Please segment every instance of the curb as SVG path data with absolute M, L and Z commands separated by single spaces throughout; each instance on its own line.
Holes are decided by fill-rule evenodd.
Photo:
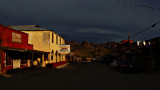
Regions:
M 59 66 L 56 67 L 56 69 L 60 69 L 63 68 L 69 64 L 70 63 L 66 63 L 66 64 Z
M 6 74 L 1 74 L 2 77 L 8 78 L 12 77 L 12 75 Z

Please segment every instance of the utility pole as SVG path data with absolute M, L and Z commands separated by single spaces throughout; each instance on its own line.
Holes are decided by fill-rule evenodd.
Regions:
M 130 36 L 128 31 L 128 42 L 130 40 Z
M 0 40 L 0 75 L 2 75 L 2 50 L 1 39 Z
M 130 36 L 128 31 L 128 41 L 127 46 L 126 44 L 127 50 L 125 50 L 130 52 Z M 125 51 L 125 56 L 126 58 L 124 59 L 128 59 L 128 55 Z
M 108 42 L 108 58 L 110 61 L 110 40 L 109 38 L 107 44 Z

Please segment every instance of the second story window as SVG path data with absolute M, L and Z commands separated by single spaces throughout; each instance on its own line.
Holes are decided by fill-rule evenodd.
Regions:
M 65 45 L 65 42 L 63 38 L 62 41 L 63 45 Z
M 62 44 L 61 39 L 60 37 L 60 46 Z
M 56 36 L 56 44 L 58 44 L 58 36 Z
M 54 43 L 54 33 L 52 33 L 52 43 Z

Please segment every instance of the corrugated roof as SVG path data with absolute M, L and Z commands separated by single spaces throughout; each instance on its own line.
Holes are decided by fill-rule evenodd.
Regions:
M 10 28 L 21 31 L 52 31 L 44 28 L 39 28 L 38 25 L 20 25 L 16 26 L 7 26 Z
M 9 26 L 7 27 L 11 28 L 15 30 L 22 31 L 52 31 L 52 32 L 54 31 L 43 28 L 39 28 L 39 26 L 37 25 L 20 25 L 16 26 Z M 54 33 L 64 39 L 63 37 L 54 32 Z

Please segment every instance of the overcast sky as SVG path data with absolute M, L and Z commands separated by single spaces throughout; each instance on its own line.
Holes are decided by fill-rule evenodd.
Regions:
M 111 0 L 0 0 L 0 23 L 6 26 L 7 25 L 33 25 L 37 24 L 37 17 L 39 14 L 39 23 L 40 27 L 54 30 L 57 33 L 61 35 L 66 39 L 72 41 L 76 41 L 80 42 L 84 40 L 86 40 L 90 42 L 94 42 L 103 43 L 108 41 L 106 40 L 115 41 L 120 41 L 128 38 L 128 32 L 129 32 L 131 36 L 147 28 L 153 24 L 159 21 L 160 21 L 160 10 L 155 10 L 143 7 L 133 6 L 132 5 L 115 2 Z M 145 40 L 153 38 L 160 36 L 160 24 L 157 24 L 156 27 L 150 29 L 132 38 L 131 39 L 135 41 Z M 148 6 L 158 8 L 160 8 L 160 0 L 121 0 L 124 1 L 128 1 L 134 3 Z

